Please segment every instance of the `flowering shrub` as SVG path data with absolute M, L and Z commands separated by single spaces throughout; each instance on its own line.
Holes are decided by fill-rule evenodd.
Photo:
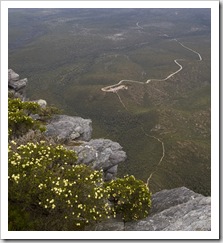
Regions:
M 16 137 L 17 137 L 24 134 L 25 133 L 30 129 L 38 129 L 44 131 L 44 127 L 43 126 L 42 127 L 40 122 L 36 121 L 32 118 L 30 116 L 31 113 L 36 114 L 41 111 L 41 107 L 37 104 L 38 103 L 25 101 L 25 102 L 21 101 L 19 98 L 15 99 L 9 98 L 8 101 L 8 122 L 9 134 L 9 138 Z
M 46 138 L 43 134 L 44 129 L 43 122 L 50 118 L 51 114 L 59 112 L 54 108 L 41 108 L 36 102 L 23 102 L 19 99 L 9 99 L 8 102 L 9 137 L 8 156 L 8 171 L 9 189 L 8 193 L 9 203 L 9 230 L 83 230 L 85 226 L 119 214 L 121 215 L 124 221 L 137 220 L 147 216 L 151 205 L 150 193 L 146 185 L 141 181 L 135 179 L 134 176 L 127 176 L 122 179 L 118 179 L 109 183 L 104 183 L 103 178 L 103 171 L 96 171 L 85 165 L 76 163 L 77 159 L 75 152 L 67 149 L 50 138 Z M 41 122 L 33 119 L 30 114 L 38 114 Z M 108 200 L 112 202 L 112 207 Z
M 12 210 L 9 213 L 9 224 L 10 230 L 39 230 L 83 230 L 86 225 L 103 219 L 110 216 L 112 209 L 107 202 L 108 194 L 106 190 L 103 186 L 102 171 L 96 171 L 85 165 L 79 165 L 75 164 L 76 158 L 75 152 L 67 150 L 62 145 L 54 146 L 47 145 L 44 141 L 37 143 L 28 143 L 24 145 L 17 146 L 16 141 L 10 141 L 9 146 L 9 208 Z M 21 218 L 25 212 L 30 214 L 26 216 L 26 220 L 30 218 L 30 224 L 25 224 L 25 229 L 21 225 Z
M 151 198 L 150 200 L 151 194 L 148 188 L 144 182 L 140 180 L 136 180 L 134 176 L 125 176 L 124 178 L 120 178 L 112 181 L 106 184 L 106 189 L 109 194 L 109 198 L 114 204 L 114 208 L 116 213 L 121 215 L 124 222 L 128 221 L 137 220 L 144 218 L 148 216 L 151 205 Z

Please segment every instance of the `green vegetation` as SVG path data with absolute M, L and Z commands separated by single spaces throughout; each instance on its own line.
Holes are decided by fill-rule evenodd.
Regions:
M 32 130 L 36 130 L 45 131 L 44 123 L 51 118 L 53 114 L 57 114 L 61 112 L 59 109 L 53 106 L 48 106 L 44 108 L 40 107 L 39 103 L 26 101 L 27 102 L 22 102 L 21 99 L 17 98 L 16 99 L 12 97 L 13 98 L 8 98 L 8 119 L 9 137 L 10 139 L 18 137 L 25 134 L 27 132 L 32 129 Z M 34 114 L 38 114 L 38 119 L 34 119 L 31 115 L 36 115 Z
M 210 152 L 211 144 L 210 114 L 211 80 L 211 42 L 210 13 L 209 9 L 78 9 L 29 9 L 11 9 L 9 13 L 9 67 L 15 70 L 23 77 L 27 77 L 29 81 L 27 96 L 34 100 L 42 98 L 62 109 L 69 115 L 76 115 L 93 120 L 93 137 L 109 138 L 120 143 L 128 157 L 127 161 L 120 163 L 118 173 L 121 178 L 126 174 L 131 174 L 145 182 L 149 175 L 154 170 L 162 155 L 162 149 L 160 143 L 142 133 L 141 125 L 147 134 L 158 137 L 165 143 L 166 155 L 150 182 L 150 189 L 153 193 L 159 190 L 185 186 L 199 193 L 211 195 L 211 156 Z M 164 78 L 179 68 L 173 60 L 179 58 L 184 60 L 180 61 L 183 66 L 183 70 L 165 82 L 151 82 L 146 85 L 128 83 L 128 89 L 117 92 L 128 110 L 122 106 L 117 95 L 113 93 L 105 93 L 101 91 L 102 87 L 116 83 L 123 79 L 130 79 L 144 82 L 149 79 Z M 197 55 L 178 44 L 173 38 L 201 54 L 203 60 L 199 62 Z M 156 131 L 152 130 L 157 124 L 161 124 L 161 129 Z M 144 29 L 137 28 L 137 21 Z
M 9 98 L 8 101 L 8 122 L 9 134 L 9 138 L 21 136 L 21 135 L 26 133 L 27 132 L 31 129 L 38 129 L 42 131 L 45 129 L 41 126 L 40 122 L 36 121 L 31 117 L 30 118 L 30 114 L 35 114 L 39 112 L 40 112 L 41 108 L 40 107 L 37 103 L 33 102 L 22 102 L 18 97 L 17 99 Z
M 147 217 L 149 214 L 149 210 L 151 206 L 151 200 L 150 198 L 151 194 L 146 184 L 142 181 L 136 180 L 134 176 L 125 176 L 124 178 L 120 178 L 111 182 L 107 183 L 106 188 L 110 196 L 109 200 L 113 202 L 115 211 L 117 214 L 121 214 L 121 216 L 124 222 L 141 219 Z
M 103 188 L 102 172 L 96 171 L 84 165 L 75 165 L 76 157 L 75 152 L 67 150 L 61 145 L 56 146 L 46 145 L 44 141 L 35 144 L 30 143 L 16 147 L 16 143 L 12 140 L 9 146 L 9 206 L 15 210 L 9 210 L 9 230 L 16 230 L 83 230 L 85 225 L 101 220 L 110 215 L 111 207 L 106 203 L 107 193 Z M 18 223 L 24 211 L 29 216 L 29 220 L 26 224 L 26 228 Z M 21 210 L 22 214 L 19 213 Z
M 151 206 L 150 195 L 147 187 L 142 181 L 138 181 L 132 176 L 117 180 L 105 185 L 103 178 L 103 171 L 97 171 L 83 164 L 76 164 L 77 158 L 75 151 L 67 150 L 64 146 L 41 134 L 44 129 L 43 124 L 34 120 L 29 116 L 32 114 L 37 114 L 44 117 L 49 117 L 56 108 L 40 108 L 38 104 L 17 99 L 9 99 L 9 116 L 11 136 L 9 136 L 8 153 L 8 190 L 9 220 L 8 224 L 9 230 L 17 231 L 52 230 L 56 231 L 61 230 L 84 230 L 86 226 L 114 217 L 118 214 L 122 215 L 124 221 L 135 220 L 148 216 L 148 210 Z

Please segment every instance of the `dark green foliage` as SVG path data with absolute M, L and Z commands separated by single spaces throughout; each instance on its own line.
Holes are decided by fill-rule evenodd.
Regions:
M 8 229 L 11 231 L 16 231 L 31 230 L 35 230 L 35 222 L 31 219 L 32 213 L 31 211 L 26 211 L 26 207 L 25 209 L 19 202 L 13 202 L 9 201 L 8 206 Z
M 11 141 L 9 145 L 9 225 L 9 230 L 83 230 L 85 226 L 94 222 L 99 221 L 109 216 L 112 209 L 105 200 L 108 199 L 107 192 L 103 187 L 102 172 L 96 171 L 85 165 L 79 165 L 75 164 L 77 158 L 75 152 L 66 149 L 60 145 L 56 146 L 46 145 L 44 141 L 37 143 L 28 143 L 24 145 L 17 146 L 16 141 Z
M 59 109 L 53 106 L 47 106 L 43 109 L 38 103 L 29 101 L 24 101 L 24 102 L 20 99 L 18 98 L 14 99 L 9 97 L 8 102 L 8 119 L 9 137 L 10 139 L 18 137 L 25 134 L 26 133 L 30 130 L 40 130 L 41 132 L 45 131 L 45 128 L 44 123 L 51 118 L 54 114 L 58 114 L 61 113 Z M 33 114 L 38 114 L 38 119 L 33 119 L 31 115 L 35 115 Z
M 96 171 L 85 165 L 76 165 L 76 153 L 66 149 L 61 145 L 51 145 L 44 141 L 34 143 L 20 144 L 13 140 L 9 144 L 9 161 L 8 166 L 9 172 L 8 176 L 9 180 L 9 189 L 8 193 L 9 199 L 9 230 L 84 230 L 86 225 L 101 221 L 117 214 L 121 214 L 124 221 L 137 220 L 148 216 L 151 205 L 150 193 L 147 186 L 142 181 L 134 179 L 134 176 L 127 176 L 121 179 L 104 184 L 102 171 Z M 114 205 L 108 204 L 108 198 Z
M 18 137 L 27 132 L 31 129 L 40 129 L 38 130 L 44 131 L 44 127 L 43 126 L 42 127 L 40 122 L 36 121 L 31 117 L 30 118 L 30 114 L 37 114 L 41 109 L 39 105 L 37 103 L 33 102 L 24 102 L 19 99 L 19 98 L 15 99 L 9 98 L 8 101 L 8 120 L 9 138 Z
M 151 194 L 147 186 L 144 182 L 140 180 L 136 180 L 134 176 L 126 176 L 110 182 L 110 183 L 106 184 L 106 189 L 108 190 L 111 202 L 113 202 L 115 211 L 117 214 L 121 214 L 123 221 L 127 221 L 138 220 L 147 217 L 149 214 L 149 210 L 151 206 Z

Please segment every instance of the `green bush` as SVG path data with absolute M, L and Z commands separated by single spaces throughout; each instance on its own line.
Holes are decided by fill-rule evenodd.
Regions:
M 9 138 L 18 137 L 24 134 L 30 130 L 31 129 L 38 129 L 42 131 L 44 131 L 45 128 L 42 126 L 40 122 L 36 121 L 31 117 L 30 118 L 30 114 L 39 114 L 37 113 L 41 111 L 41 108 L 37 103 L 33 102 L 27 102 L 29 101 L 24 102 L 19 99 L 20 98 L 14 99 L 9 98 L 8 101 L 8 120 Z
M 45 128 L 44 123 L 48 120 L 55 114 L 60 114 L 61 112 L 60 110 L 53 106 L 47 106 L 44 108 L 40 107 L 40 106 L 37 102 L 23 101 L 18 98 L 8 98 L 8 119 L 9 133 L 9 137 L 10 139 L 18 137 L 25 134 L 27 132 L 31 129 L 34 130 L 40 130 L 41 132 L 45 131 Z M 39 117 L 38 120 L 33 119 L 30 115 L 32 114 L 38 114 Z
M 136 180 L 134 176 L 125 176 L 124 178 L 120 178 L 112 181 L 106 184 L 106 189 L 109 194 L 109 200 L 114 203 L 114 209 L 116 213 L 121 215 L 124 222 L 135 220 L 139 220 L 148 216 L 151 205 L 151 194 L 147 186 L 144 182 L 140 180 Z
M 9 145 L 9 209 L 12 209 L 9 213 L 9 230 L 83 230 L 85 226 L 94 222 L 100 221 L 110 215 L 112 209 L 107 202 L 108 194 L 106 190 L 103 186 L 102 171 L 96 171 L 85 165 L 79 165 L 75 164 L 76 158 L 75 152 L 65 149 L 62 145 L 54 146 L 47 145 L 44 141 L 37 143 L 28 143 L 24 145 L 17 146 L 16 141 L 11 141 Z M 24 223 L 21 218 L 29 222 Z

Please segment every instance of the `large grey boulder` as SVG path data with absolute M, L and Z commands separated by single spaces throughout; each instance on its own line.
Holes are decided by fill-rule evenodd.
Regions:
M 92 121 L 89 119 L 84 119 L 80 117 L 71 116 L 63 115 L 55 115 L 47 125 L 46 127 L 46 131 L 45 133 L 47 136 L 56 137 L 58 141 L 68 142 L 72 140 L 77 140 L 88 141 L 91 139 L 92 129 Z
M 117 173 L 118 164 L 126 160 L 126 154 L 122 149 L 122 148 L 119 143 L 111 141 L 112 140 L 106 139 L 93 139 L 88 142 L 83 142 L 81 145 L 77 146 L 73 146 L 72 149 L 77 152 L 78 158 L 78 163 L 83 163 L 90 166 L 94 169 L 98 170 L 103 169 L 105 182 L 106 181 L 110 181 L 108 180 L 114 179 Z
M 157 193 L 153 195 L 152 200 L 152 207 L 150 216 L 142 220 L 135 222 L 130 222 L 126 223 L 125 228 L 126 231 L 211 231 L 211 198 L 196 193 L 184 187 L 168 190 L 164 190 Z
M 150 215 L 156 214 L 167 209 L 171 207 L 185 203 L 189 201 L 198 197 L 204 197 L 200 194 L 196 193 L 189 189 L 185 187 L 180 187 L 178 188 L 177 188 L 169 190 L 163 190 L 152 195 L 152 207 L 150 211 Z

